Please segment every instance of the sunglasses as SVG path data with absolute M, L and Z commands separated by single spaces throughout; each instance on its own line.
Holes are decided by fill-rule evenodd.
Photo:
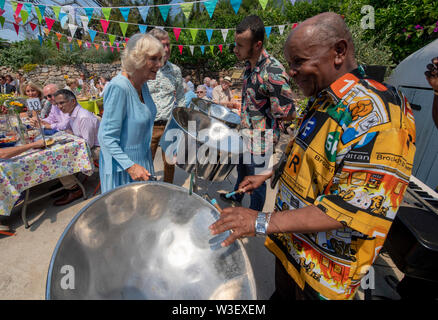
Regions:
M 53 94 L 49 94 L 46 96 L 44 96 L 44 99 L 51 98 L 55 96 Z
M 196 91 L 196 93 L 205 93 L 207 91 Z

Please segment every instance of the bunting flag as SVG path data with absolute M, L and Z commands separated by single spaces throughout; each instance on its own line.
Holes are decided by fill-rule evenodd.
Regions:
M 130 13 L 130 8 L 128 7 L 122 7 L 124 8 L 119 8 L 120 11 L 125 21 L 128 21 L 129 11 Z
M 214 46 L 210 45 L 210 50 L 213 55 L 214 53 Z
M 48 28 L 44 27 L 43 30 L 47 37 L 49 35 L 50 31 Z
M 10 1 L 10 3 L 12 7 L 13 10 L 11 11 L 14 12 L 17 10 L 17 2 L 15 1 Z
M 205 46 L 203 45 L 200 46 L 200 48 L 203 55 L 205 51 Z
M 38 38 L 40 42 L 41 47 L 42 46 L 43 40 L 42 36 L 40 35 L 38 35 Z
M 69 46 L 71 52 L 72 50 L 73 52 L 73 47 L 71 43 Z
M 56 45 L 59 52 L 59 50 L 60 46 L 58 41 L 57 43 L 56 41 Z
M 23 25 L 26 23 L 29 15 L 27 11 L 23 10 L 21 12 L 21 16 L 23 23 Z
M 17 16 L 19 15 L 22 9 L 23 5 L 22 3 L 18 3 L 18 5 L 16 2 L 15 15 Z
M 73 24 L 68 24 L 68 27 L 70 31 L 71 35 L 71 37 L 75 37 L 74 36 L 78 27 L 77 25 Z M 70 39 L 69 43 L 71 41 Z
M 186 18 L 186 20 L 188 20 L 190 16 L 193 7 L 193 3 L 181 3 L 180 6 L 183 13 Z
M 78 47 L 81 48 L 82 44 L 82 41 L 78 39 L 77 38 Z
M 95 37 L 97 33 L 97 31 L 90 29 L 89 28 L 88 32 L 90 36 L 91 42 L 94 42 Z
M 192 36 L 193 41 L 194 43 L 198 32 L 198 29 L 190 29 L 191 36 Z
M 88 22 L 89 21 L 92 19 L 93 11 L 95 9 L 91 8 L 84 8 L 84 10 L 88 18 Z
M 171 7 L 169 6 L 160 6 L 158 7 L 160 12 L 162 16 L 164 21 L 166 21 Z
M 2 16 L 5 12 L 5 10 L 1 9 L 0 10 L 0 16 Z
M 222 53 L 223 47 L 222 43 L 221 45 L 220 43 L 218 46 L 221 53 Z
M 34 31 L 37 26 L 37 25 L 31 22 L 29 22 L 29 23 L 31 27 L 32 31 Z
M 146 33 L 147 27 L 146 25 L 141 25 L 139 24 L 138 26 L 141 33 L 144 33 L 142 34 Z
M 88 32 L 88 26 L 89 20 L 87 16 L 80 16 L 80 19 L 82 23 L 84 31 L 87 32 Z
M 94 44 L 94 45 L 97 51 L 99 49 L 100 45 L 98 44 Z
M 204 5 L 211 19 L 215 10 L 218 0 L 212 0 L 204 2 Z
M 69 44 L 72 40 L 72 37 L 67 37 Z
M 268 40 L 272 29 L 272 27 L 268 26 L 270 27 L 265 27 L 265 30 Z
M 4 27 L 5 17 L 1 16 L 0 17 L 0 22 L 2 29 Z
M 294 23 L 292 27 L 292 29 L 294 29 L 299 25 L 296 23 Z
M 60 41 L 62 37 L 62 34 L 57 32 L 55 33 L 58 39 L 58 41 Z
M 119 48 L 119 42 L 115 42 L 117 48 Z
M 111 34 L 108 35 L 108 36 L 111 47 L 112 46 L 115 40 L 116 36 Z
M 280 35 L 282 35 L 284 31 L 285 27 L 285 25 L 280 25 L 278 26 Z
M 148 14 L 149 8 L 150 7 L 138 7 L 138 10 L 142 18 L 144 23 L 146 23 L 146 19 Z
M 181 31 L 181 28 L 173 28 L 174 36 L 175 34 L 176 41 L 178 41 Z
M 114 49 L 111 45 L 110 47 L 111 53 L 112 51 L 113 53 Z
M 178 47 L 180 54 L 182 54 L 183 48 L 183 46 L 182 45 L 178 45 Z
M 15 23 L 13 23 L 15 30 L 17 34 L 18 37 L 19 31 L 19 25 Z
M 240 8 L 242 1 L 243 0 L 230 0 L 230 3 L 234 10 L 237 15 L 238 11 Z
M 125 44 L 127 44 L 130 38 L 125 37 Z
M 40 11 L 40 8 L 36 7 L 35 6 L 35 11 L 37 15 L 38 20 L 41 25 L 42 22 L 42 15 Z
M 263 10 L 265 10 L 266 6 L 267 6 L 268 0 L 259 0 L 259 2 Z
M 24 5 L 25 9 L 28 13 L 28 15 L 31 15 L 32 13 L 32 3 L 25 3 Z
M 128 27 L 128 24 L 124 22 L 119 22 L 120 28 L 124 37 L 125 37 L 126 32 Z
M 5 1 L 6 0 L 0 0 L 0 9 L 4 10 L 2 9 L 4 9 Z
M 104 16 L 107 21 L 109 20 L 110 14 L 112 8 L 110 7 L 104 7 L 103 9 L 102 7 L 102 12 Z
M 47 25 L 48 30 L 50 31 L 55 21 L 56 20 L 46 17 L 45 16 L 45 20 Z
M 109 21 L 102 19 L 100 19 L 100 20 L 104 34 L 106 34 L 109 24 Z
M 229 30 L 227 29 L 221 29 L 222 37 L 223 35 L 224 42 L 226 42 L 227 35 Z
M 206 29 L 206 32 L 209 43 L 211 40 L 211 39 L 213 31 L 212 29 Z
M 41 19 L 45 16 L 45 14 L 46 6 L 44 5 L 38 5 L 34 8 L 36 9 L 38 6 L 39 11 L 40 11 Z
M 57 20 L 59 19 L 59 15 L 61 8 L 60 6 L 52 6 L 52 9 L 55 14 L 55 16 Z
M 19 24 L 22 20 L 22 18 L 14 15 L 14 17 L 13 15 L 16 24 Z
M 68 20 L 68 16 L 67 13 L 63 12 L 60 12 L 59 15 L 59 20 L 61 24 L 61 25 L 63 29 Z
M 192 57 L 194 53 L 194 47 L 195 46 L 191 45 L 189 47 Z

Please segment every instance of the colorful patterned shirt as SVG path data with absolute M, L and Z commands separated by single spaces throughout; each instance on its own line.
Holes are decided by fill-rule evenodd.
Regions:
M 408 102 L 401 92 L 372 80 L 364 79 L 357 70 L 344 75 L 310 102 L 279 182 L 279 190 L 276 197 L 276 210 L 286 210 L 300 208 L 313 204 L 326 214 L 344 225 L 342 229 L 305 234 L 291 233 L 271 234 L 264 243 L 282 262 L 289 274 L 302 289 L 322 299 L 352 299 L 369 267 L 373 264 L 383 244 L 403 198 L 404 193 L 408 185 L 415 154 L 415 126 L 413 114 Z
M 271 132 L 274 144 L 279 140 L 280 133 L 278 120 L 292 114 L 295 110 L 293 100 L 292 91 L 289 85 L 289 77 L 281 63 L 273 57 L 263 50 L 255 67 L 251 70 L 251 65 L 249 61 L 246 62 L 246 68 L 243 78 L 241 120 L 242 134 L 247 138 L 251 139 L 258 136 L 256 130 L 261 130 L 261 139 L 255 138 L 255 142 L 249 150 L 253 153 L 257 154 L 264 153 L 266 148 L 265 143 L 268 139 L 268 136 Z
M 157 113 L 154 121 L 163 120 L 167 120 L 170 118 L 171 112 L 174 107 L 185 107 L 185 99 L 182 75 L 179 67 L 167 61 L 162 68 L 159 69 L 155 80 L 149 80 L 147 83 L 149 90 L 157 109 Z

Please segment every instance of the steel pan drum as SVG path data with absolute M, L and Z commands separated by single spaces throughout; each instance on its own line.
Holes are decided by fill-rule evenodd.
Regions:
M 203 99 L 197 98 L 193 98 L 190 104 L 190 108 L 200 111 L 208 115 L 208 116 L 224 122 L 226 124 L 231 128 L 240 128 L 241 117 L 237 114 L 224 106 L 216 104 L 211 101 Z
M 188 191 L 182 187 L 160 182 L 143 182 L 125 185 L 102 195 L 83 208 L 70 223 L 59 240 L 52 257 L 47 278 L 46 299 L 198 299 L 256 299 L 255 281 L 249 261 L 242 244 L 238 241 L 226 248 L 221 248 L 220 243 L 228 236 L 228 232 L 212 237 L 207 227 L 216 220 L 219 214 L 211 204 L 196 194 L 188 195 Z
M 210 117 L 203 112 L 192 109 L 179 107 L 173 109 L 171 118 L 168 123 L 160 141 L 161 148 L 165 151 L 167 157 L 173 161 L 185 171 L 190 173 L 194 171 L 197 163 L 197 175 L 205 180 L 214 181 L 223 181 L 231 172 L 239 160 L 240 155 L 243 153 L 243 140 L 238 131 L 227 126 L 225 122 L 220 121 Z

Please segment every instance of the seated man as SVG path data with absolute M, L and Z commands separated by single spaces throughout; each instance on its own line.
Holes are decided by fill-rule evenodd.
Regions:
M 55 102 L 54 95 L 59 89 L 57 85 L 53 84 L 47 84 L 43 89 L 44 97 L 51 106 L 49 115 L 45 118 L 41 120 L 41 124 L 44 129 L 55 130 L 61 131 L 66 129 L 69 123 L 69 115 L 64 113 L 56 106 Z M 31 122 L 32 127 L 39 127 L 38 119 L 32 117 Z
M 43 148 L 44 146 L 44 141 L 42 140 L 37 140 L 35 142 L 23 145 L 11 147 L 4 148 L 0 148 L 0 160 L 3 159 L 9 159 L 22 153 L 30 149 L 35 148 Z M 10 229 L 8 226 L 0 224 L 0 231 L 9 231 Z M 21 202 L 23 201 L 23 193 L 18 200 L 15 205 L 17 205 Z
M 206 94 L 207 94 L 207 89 L 205 85 L 198 85 L 196 89 L 196 93 L 198 98 L 202 99 L 209 100 L 209 99 Z
M 86 140 L 92 152 L 93 159 L 98 159 L 99 151 L 100 149 L 97 135 L 100 123 L 97 117 L 92 113 L 79 105 L 73 92 L 66 89 L 61 89 L 54 94 L 56 104 L 62 112 L 69 115 L 69 122 L 66 131 L 71 133 Z M 68 192 L 60 199 L 54 202 L 55 206 L 65 205 L 83 196 L 83 193 L 77 184 L 76 178 L 72 175 L 70 176 L 62 177 L 60 180 L 64 187 Z
M 223 105 L 231 109 L 234 108 L 239 108 L 240 104 L 239 102 L 233 100 L 232 93 L 230 89 L 230 86 L 232 82 L 231 78 L 229 76 L 225 76 L 222 81 L 221 85 L 216 86 L 213 90 L 213 101 L 218 104 Z

